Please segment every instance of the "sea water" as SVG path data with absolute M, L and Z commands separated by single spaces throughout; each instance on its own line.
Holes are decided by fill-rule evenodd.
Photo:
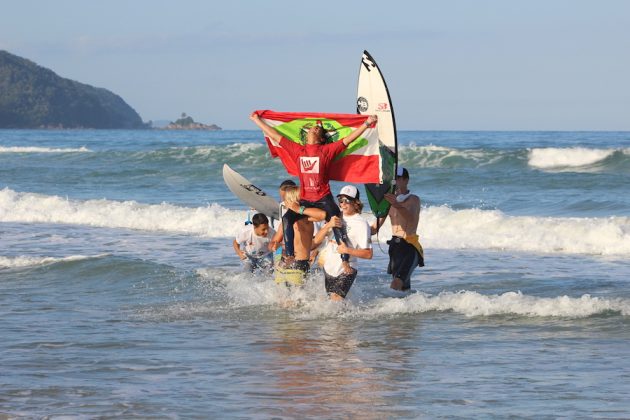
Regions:
M 427 263 L 412 276 L 412 295 L 388 290 L 386 241 L 392 230 L 388 223 L 374 240 L 374 259 L 360 261 L 359 276 L 345 303 L 330 302 L 325 295 L 322 274 L 315 271 L 303 289 L 287 289 L 268 278 L 242 273 L 231 241 L 246 219 L 248 209 L 226 189 L 221 175 L 224 162 L 273 195 L 287 175 L 279 161 L 270 158 L 260 131 L 189 132 L 143 131 L 0 131 L 0 417 L 285 418 L 434 418 L 439 417 L 630 418 L 630 132 L 400 132 L 400 163 L 410 171 L 410 190 L 423 199 L 419 232 Z

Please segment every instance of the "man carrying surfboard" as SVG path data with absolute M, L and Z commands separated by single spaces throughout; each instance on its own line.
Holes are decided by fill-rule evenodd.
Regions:
M 288 211 L 285 215 L 286 220 L 285 227 L 290 229 L 295 221 L 303 217 L 305 208 L 317 208 L 325 211 L 325 218 L 328 222 L 332 216 L 340 216 L 340 211 L 331 193 L 329 181 L 329 171 L 333 163 L 333 159 L 343 152 L 347 146 L 362 135 L 366 129 L 377 123 L 377 115 L 370 115 L 364 123 L 341 140 L 331 143 L 326 143 L 326 132 L 321 124 L 314 124 L 308 129 L 305 145 L 298 144 L 285 138 L 281 133 L 261 119 L 257 112 L 253 112 L 249 117 L 276 146 L 280 146 L 288 153 L 299 169 L 300 191 L 300 205 L 298 212 Z M 294 251 L 293 244 L 285 243 L 287 262 L 294 258 Z M 335 227 L 335 236 L 337 241 L 341 243 L 342 233 Z M 342 259 L 347 262 L 348 257 L 345 253 Z M 349 265 L 345 264 L 350 272 Z
M 399 166 L 395 178 L 396 185 L 395 194 L 387 193 L 384 198 L 391 204 L 387 215 L 381 218 L 371 226 L 372 234 L 376 234 L 385 220 L 389 215 L 392 227 L 392 239 L 388 241 L 390 259 L 387 272 L 392 275 L 391 289 L 405 291 L 410 289 L 410 277 L 416 266 L 424 266 L 423 250 L 416 232 L 419 222 L 421 201 L 419 197 L 408 190 L 409 174 L 407 169 Z

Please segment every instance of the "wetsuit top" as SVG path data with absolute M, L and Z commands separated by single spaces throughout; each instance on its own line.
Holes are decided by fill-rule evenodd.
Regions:
M 300 145 L 283 137 L 280 141 L 280 146 L 287 151 L 296 164 L 299 169 L 300 193 L 300 198 L 312 202 L 318 201 L 322 198 L 331 193 L 330 186 L 329 170 L 334 158 L 346 149 L 346 145 L 341 141 L 337 141 L 333 143 L 310 145 Z

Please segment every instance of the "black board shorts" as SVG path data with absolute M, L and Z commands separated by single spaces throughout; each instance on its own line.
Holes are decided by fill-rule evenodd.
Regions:
M 410 278 L 415 268 L 419 263 L 419 255 L 417 249 L 402 238 L 394 236 L 391 240 L 386 242 L 389 244 L 389 255 L 390 259 L 387 271 L 390 274 L 395 278 L 399 279 L 403 282 L 403 286 L 402 290 L 409 290 L 411 286 L 410 283 Z
M 296 269 L 301 271 L 306 275 L 310 269 L 310 264 L 309 260 L 295 260 L 292 265 L 291 268 Z
M 344 273 L 339 276 L 335 277 L 331 276 L 324 272 L 325 276 L 325 286 L 327 293 L 334 293 L 344 298 L 345 298 L 351 287 L 357 275 L 357 270 L 353 268 L 353 272 L 350 274 L 346 274 Z

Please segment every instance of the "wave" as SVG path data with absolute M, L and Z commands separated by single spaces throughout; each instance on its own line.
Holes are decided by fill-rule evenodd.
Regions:
M 630 148 L 620 149 L 597 149 L 580 147 L 564 148 L 499 149 L 495 148 L 479 148 L 461 149 L 432 145 L 420 146 L 413 144 L 399 148 L 399 157 L 401 165 L 420 168 L 478 168 L 485 167 L 532 168 L 546 170 L 578 170 L 582 169 L 599 170 L 616 170 L 630 167 Z
M 630 168 L 630 148 L 623 149 L 619 148 L 601 149 L 580 147 L 562 148 L 457 148 L 434 145 L 418 145 L 412 144 L 399 146 L 399 161 L 401 165 L 414 168 L 478 168 L 525 169 L 530 168 L 546 170 L 617 170 Z M 222 165 L 226 163 L 237 166 L 242 165 L 252 168 L 275 168 L 282 170 L 280 162 L 270 157 L 267 147 L 264 143 L 236 142 L 231 144 L 216 144 L 189 146 L 178 146 L 136 151 L 107 150 L 93 151 L 87 148 L 6 147 L 0 146 L 0 153 L 48 153 L 71 154 L 67 158 L 76 161 L 76 153 L 86 153 L 80 159 L 104 161 L 111 165 L 130 164 L 136 166 L 142 164 L 177 165 Z
M 523 252 L 630 256 L 630 217 L 576 218 L 521 216 L 509 216 L 500 211 L 475 209 L 455 210 L 445 206 L 423 208 L 419 230 L 421 240 L 425 248 L 499 250 Z M 202 207 L 183 207 L 167 203 L 157 204 L 146 204 L 133 201 L 116 201 L 104 199 L 82 201 L 30 193 L 20 193 L 6 188 L 0 191 L 0 222 L 73 224 L 98 227 L 136 229 L 146 231 L 182 233 L 210 237 L 230 237 L 236 235 L 247 215 L 246 210 L 231 210 L 215 203 Z M 387 221 L 379 235 L 380 240 L 391 236 L 391 225 Z
M 577 168 L 590 166 L 601 163 L 614 156 L 618 156 L 621 158 L 630 156 L 630 149 L 595 149 L 578 147 L 572 148 L 534 148 L 529 151 L 528 160 L 528 164 L 532 167 L 542 169 Z
M 587 218 L 565 217 L 509 216 L 498 210 L 482 210 L 476 209 L 454 210 L 445 206 L 422 209 L 419 231 L 424 243 L 433 248 L 456 249 L 488 249 L 543 253 L 587 254 L 600 255 L 630 255 L 630 217 L 603 217 Z
M 71 262 L 103 257 L 103 255 L 94 256 L 72 255 L 72 256 L 54 258 L 56 257 L 42 257 L 22 256 L 10 257 L 0 256 L 0 269 L 7 268 L 19 268 L 49 265 L 64 262 Z
M 413 144 L 412 145 L 399 147 L 399 159 L 401 164 L 409 167 L 426 168 L 448 168 L 471 167 L 475 168 L 493 165 L 511 164 L 523 166 L 519 162 L 524 161 L 524 152 L 521 150 L 509 150 L 476 148 L 470 149 L 462 149 L 431 145 L 420 146 Z
M 472 291 L 462 291 L 458 292 L 443 292 L 435 296 L 428 295 L 423 293 L 414 293 L 402 299 L 381 299 L 366 312 L 375 316 L 391 314 L 428 312 L 435 311 L 450 311 L 470 317 L 511 315 L 529 317 L 553 317 L 580 318 L 609 313 L 619 313 L 624 316 L 630 316 L 630 300 L 619 298 L 609 298 L 593 297 L 587 294 L 580 297 L 561 296 L 557 297 L 539 297 L 524 295 L 520 292 L 508 292 L 498 295 L 485 295 Z
M 198 146 L 176 147 L 146 151 L 139 151 L 130 153 L 114 152 L 126 160 L 144 162 L 166 162 L 194 164 L 195 163 L 203 164 L 212 163 L 239 163 L 254 166 L 264 166 L 270 159 L 266 145 L 258 143 L 235 143 L 226 145 L 210 145 Z
M 36 147 L 8 147 L 0 146 L 0 153 L 78 153 L 91 152 L 91 150 L 85 147 L 75 148 L 58 148 Z
M 52 196 L 30 193 L 19 193 L 5 187 L 0 193 L 0 222 L 67 224 L 98 227 L 135 229 L 146 231 L 194 234 L 210 237 L 224 237 L 236 235 L 236 226 L 241 226 L 246 218 L 246 211 L 232 211 L 215 204 L 197 208 L 182 207 L 166 203 L 158 204 L 145 204 L 134 201 L 116 201 L 104 199 L 88 200 L 71 200 L 58 196 Z

